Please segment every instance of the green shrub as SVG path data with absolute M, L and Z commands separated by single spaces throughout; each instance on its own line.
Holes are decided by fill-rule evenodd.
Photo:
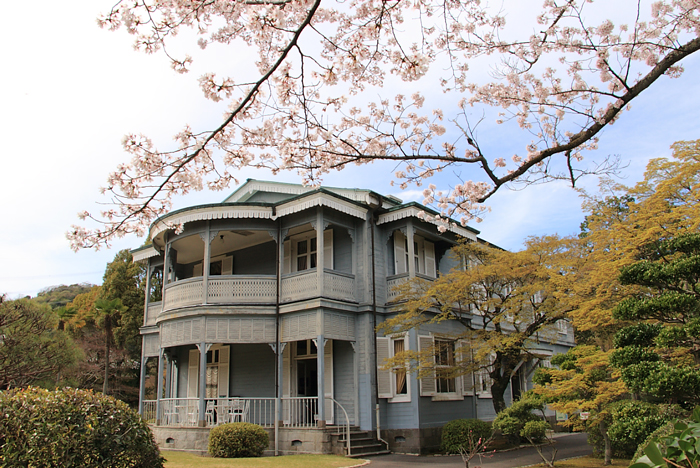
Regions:
M 126 468 L 163 468 L 163 462 L 150 430 L 141 417 L 124 403 L 111 397 L 85 390 L 69 389 L 50 391 L 32 387 L 25 389 L 14 389 L 0 393 L 0 450 L 0 466 L 43 468 L 47 467 Z
M 544 413 L 544 401 L 534 395 L 526 394 L 520 399 L 512 403 L 512 405 L 499 413 L 493 423 L 493 427 L 498 430 L 504 435 L 512 439 L 512 442 L 527 441 L 534 443 L 544 440 L 546 436 L 546 429 L 550 429 L 549 424 L 543 421 Z M 538 424 L 528 426 L 527 431 L 523 432 L 526 426 L 531 422 Z M 534 412 L 540 413 L 539 415 Z
M 235 423 L 223 424 L 212 429 L 209 435 L 208 452 L 212 457 L 227 458 L 250 457 L 260 457 L 269 444 L 269 434 L 260 426 L 255 424 L 243 422 L 237 422 Z
M 475 419 L 459 419 L 448 422 L 442 429 L 441 442 L 441 448 L 443 452 L 455 454 L 460 453 L 460 449 L 467 449 L 471 445 L 476 445 L 480 439 L 485 440 L 490 439 L 492 432 L 491 425 L 487 422 Z
M 662 405 L 639 401 L 626 400 L 615 404 L 611 409 L 610 414 L 611 420 L 609 424 L 608 431 L 613 452 L 613 457 L 630 459 L 640 445 L 655 431 L 671 420 L 683 416 L 683 412 L 681 408 L 675 405 Z M 588 441 L 596 453 L 602 454 L 604 450 L 604 442 L 597 427 L 589 432 Z

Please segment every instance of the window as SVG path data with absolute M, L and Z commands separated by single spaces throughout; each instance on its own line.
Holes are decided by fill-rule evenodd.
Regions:
M 318 242 L 315 230 L 305 233 L 292 236 L 284 242 L 283 274 L 303 271 L 317 268 L 318 264 Z M 324 231 L 323 240 L 323 267 L 326 269 L 333 269 L 333 229 L 328 229 Z
M 464 367 L 470 364 L 470 346 L 466 340 L 457 340 L 445 337 L 420 335 L 418 339 L 419 351 L 424 352 L 429 349 L 433 357 L 432 372 L 420 378 L 420 395 L 432 397 L 433 401 L 463 400 L 465 395 L 472 395 L 474 376 L 470 373 L 464 373 Z
M 302 271 L 311 268 L 316 268 L 317 258 L 317 241 L 316 237 L 311 237 L 311 238 L 302 240 L 296 242 L 296 271 Z
M 407 376 L 405 367 L 400 367 L 392 369 L 393 377 L 393 384 L 394 394 L 398 396 L 401 395 L 408 395 L 408 387 Z M 405 350 L 405 337 L 394 339 L 392 339 L 393 357 Z
M 386 360 L 395 356 L 407 350 L 408 348 L 407 335 L 392 337 L 377 337 L 377 354 L 379 398 L 387 398 L 391 402 L 406 402 L 411 400 L 408 376 L 406 368 L 402 366 L 398 366 L 388 369 L 384 367 Z
M 436 270 L 436 261 L 435 257 L 434 244 L 420 236 L 416 235 L 413 238 L 413 264 L 415 273 L 427 276 L 433 278 L 437 277 Z M 401 231 L 394 231 L 394 274 L 403 274 L 408 273 L 409 269 L 410 256 L 408 246 L 408 239 Z
M 450 376 L 453 372 L 455 364 L 454 353 L 455 355 L 455 342 L 451 340 L 435 339 L 435 360 L 436 382 L 436 393 L 456 393 L 456 387 L 455 378 Z

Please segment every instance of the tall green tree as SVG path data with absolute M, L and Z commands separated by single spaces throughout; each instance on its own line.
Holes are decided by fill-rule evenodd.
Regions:
M 416 281 L 406 285 L 402 296 L 407 300 L 400 314 L 383 322 L 379 328 L 387 335 L 426 325 L 450 320 L 460 323 L 462 331 L 454 334 L 454 340 L 469 343 L 469 349 L 458 349 L 453 367 L 436 369 L 434 356 L 439 350 L 406 351 L 396 354 L 386 366 L 395 367 L 402 366 L 406 362 L 423 377 L 433 372 L 446 373 L 445 377 L 452 378 L 479 371 L 487 372 L 491 382 L 492 405 L 497 413 L 506 408 L 504 394 L 518 365 L 535 357 L 530 353 L 537 340 L 557 337 L 555 322 L 566 319 L 568 311 L 561 300 L 570 290 L 569 259 L 565 241 L 555 236 L 529 239 L 523 252 L 510 252 L 477 243 L 463 243 L 454 249 L 454 254 L 465 261 L 468 268 L 450 271 L 432 282 Z
M 624 284 L 635 284 L 645 288 L 644 292 L 621 301 L 613 311 L 614 318 L 637 323 L 620 331 L 616 337 L 616 348 L 612 361 L 621 371 L 622 378 L 631 390 L 647 399 L 677 403 L 690 407 L 700 402 L 700 234 L 694 233 L 668 237 L 655 242 L 641 251 L 639 261 L 622 269 L 619 280 Z
M 144 315 L 145 271 L 142 265 L 134 263 L 131 253 L 127 250 L 122 250 L 115 255 L 114 260 L 107 265 L 104 275 L 99 297 L 108 300 L 119 299 L 124 308 L 118 315 L 113 323 L 115 343 L 127 352 L 130 359 L 139 360 L 141 352 L 141 341 L 139 329 L 143 324 Z
M 61 372 L 73 366 L 80 356 L 80 352 L 71 339 L 64 331 L 57 329 L 57 319 L 48 305 L 36 303 L 27 299 L 9 301 L 0 295 L 0 390 L 29 385 L 43 385 L 50 386 L 59 384 Z

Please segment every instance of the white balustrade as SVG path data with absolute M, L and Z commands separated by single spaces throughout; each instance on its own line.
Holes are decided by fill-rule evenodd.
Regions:
M 208 288 L 208 303 L 274 303 L 276 300 L 276 280 L 275 276 L 231 276 L 233 277 L 210 278 Z
M 275 419 L 275 398 L 254 398 L 230 397 L 227 398 L 206 399 L 205 408 L 205 424 L 210 427 L 215 425 L 233 422 L 249 422 L 265 427 L 274 427 Z M 316 427 L 318 423 L 318 397 L 281 397 L 282 427 L 309 428 Z M 199 398 L 167 398 L 160 400 L 162 426 L 183 427 L 197 426 L 199 419 Z M 156 400 L 143 401 L 144 407 L 143 418 L 150 423 L 156 422 Z M 349 420 L 346 411 L 337 401 L 329 399 L 334 405 L 340 407 L 345 416 L 343 421 L 349 426 Z
M 191 305 L 203 304 L 203 281 L 202 277 L 196 277 L 190 279 L 179 281 L 166 286 L 165 301 L 163 311 L 169 310 Z
M 173 426 L 177 427 L 188 426 L 197 426 L 199 418 L 199 398 L 167 398 L 160 400 L 161 412 L 161 426 Z
M 207 290 L 207 304 L 256 304 L 275 303 L 277 298 L 276 277 L 271 275 L 210 277 Z M 155 325 L 158 313 L 187 306 L 204 304 L 203 295 L 203 280 L 201 276 L 172 283 L 166 286 L 165 303 L 155 303 L 148 308 L 146 325 Z M 281 302 L 290 302 L 319 296 L 318 279 L 318 271 L 314 269 L 285 275 L 282 279 Z M 324 297 L 348 301 L 355 301 L 355 287 L 353 275 L 328 270 L 324 272 Z
M 155 424 L 156 420 L 156 408 L 157 400 L 145 400 L 141 403 L 143 403 L 143 410 L 142 417 L 146 423 Z
M 163 307 L 162 302 L 155 302 L 153 303 L 149 303 L 146 315 L 145 326 L 155 325 L 157 317 L 162 311 Z
M 408 281 L 408 276 L 409 275 L 405 274 L 399 277 L 392 277 L 387 279 L 387 302 L 394 302 L 398 298 L 400 294 L 398 290 L 399 286 Z
M 282 412 L 283 424 L 285 427 L 306 428 L 317 426 L 318 410 L 318 397 L 286 397 L 281 400 L 282 406 Z
M 330 298 L 349 301 L 356 301 L 354 286 L 354 276 L 337 272 L 329 271 L 324 271 L 324 296 Z
M 282 278 L 281 298 L 281 302 L 289 302 L 318 296 L 318 279 L 317 272 L 315 269 L 302 272 L 290 274 Z

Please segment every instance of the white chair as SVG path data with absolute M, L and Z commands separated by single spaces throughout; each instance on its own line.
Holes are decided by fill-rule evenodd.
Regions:
M 250 404 L 249 400 L 235 399 L 232 403 L 230 415 L 231 422 L 248 422 L 249 403 Z
M 213 400 L 208 400 L 206 404 L 205 417 L 207 426 L 212 426 L 214 425 L 215 415 L 215 405 Z

